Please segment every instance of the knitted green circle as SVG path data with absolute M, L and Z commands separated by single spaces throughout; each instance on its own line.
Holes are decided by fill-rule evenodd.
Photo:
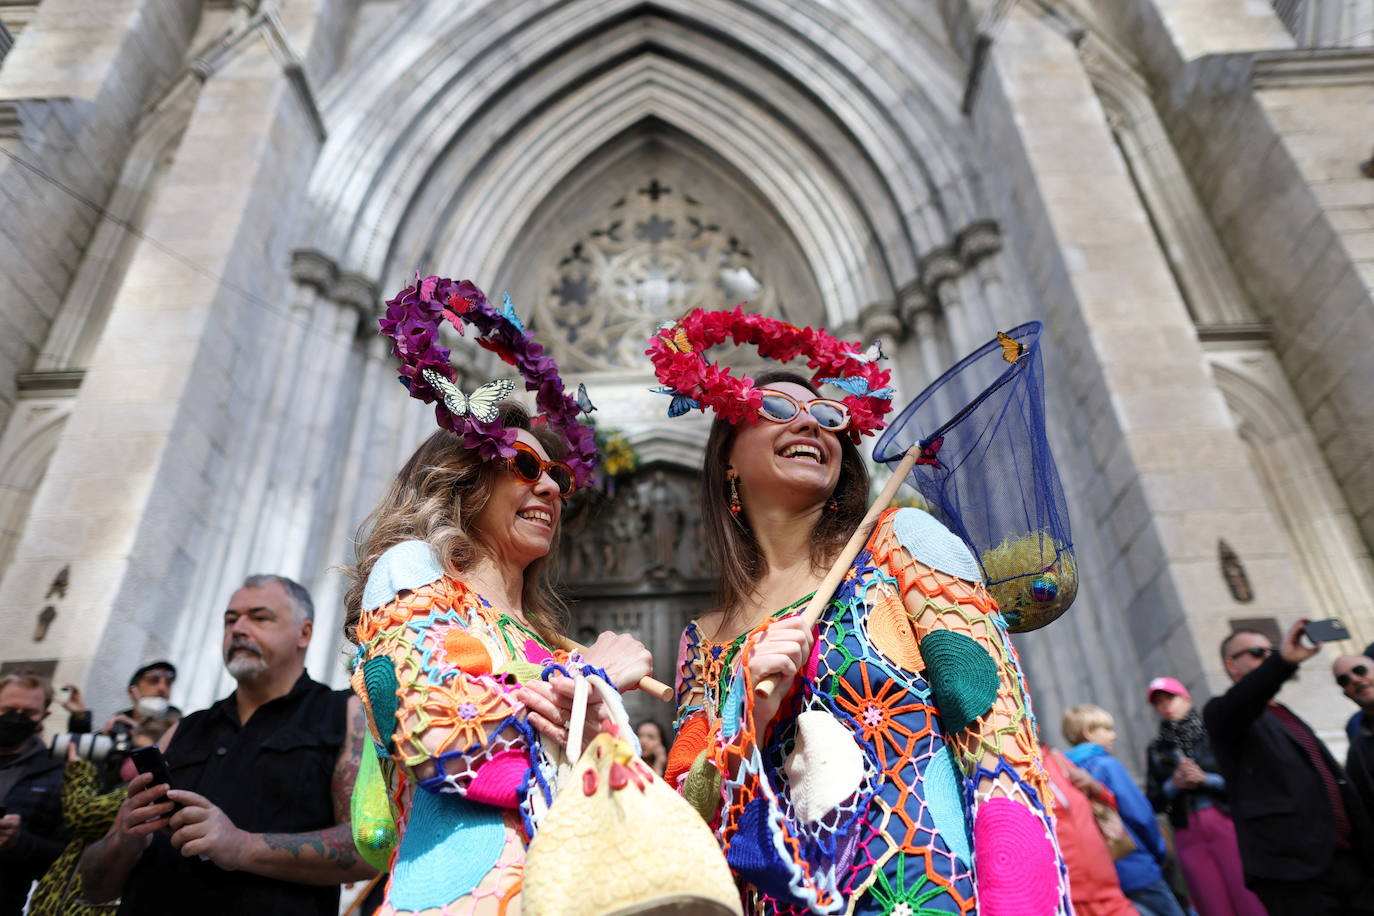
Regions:
M 936 630 L 926 635 L 920 642 L 920 651 L 926 667 L 925 676 L 930 685 L 947 735 L 964 729 L 972 722 L 989 711 L 996 698 L 1000 683 L 997 664 L 985 649 L 969 636 L 946 630 Z
M 392 749 L 392 738 L 397 727 L 396 713 L 399 705 L 398 694 L 399 685 L 393 661 L 387 657 L 375 657 L 366 661 L 363 666 L 363 678 L 377 731 L 386 743 L 388 752 Z

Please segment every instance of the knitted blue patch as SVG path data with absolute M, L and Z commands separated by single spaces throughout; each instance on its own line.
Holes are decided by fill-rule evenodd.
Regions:
M 733 738 L 740 728 L 740 718 L 744 703 L 743 695 L 744 679 L 742 673 L 736 673 L 731 679 L 726 698 L 722 706 L 721 717 L 721 723 L 722 736 L 727 739 Z
M 389 603 L 403 590 L 414 590 L 434 582 L 443 577 L 444 573 L 435 556 L 432 548 L 427 542 L 415 540 L 402 542 L 391 547 L 378 558 L 369 575 L 362 598 L 362 610 L 374 610 Z
M 770 814 L 767 799 L 760 797 L 749 803 L 741 813 L 727 852 L 727 862 L 734 873 L 760 891 L 781 901 L 793 903 L 794 897 L 789 882 L 792 867 L 779 856 L 774 846 L 770 826 Z
M 925 801 L 939 835 L 964 868 L 972 861 L 963 798 L 963 780 L 956 772 L 947 748 L 934 754 L 930 759 L 922 783 Z
M 914 508 L 901 508 L 893 517 L 893 531 L 902 545 L 912 557 L 930 567 L 971 582 L 982 583 L 983 577 L 980 568 L 971 551 L 964 542 L 928 513 Z
M 455 794 L 419 790 L 414 793 L 410 819 L 400 844 L 393 873 L 390 902 L 398 910 L 421 910 L 444 907 L 470 893 L 496 864 L 505 845 L 505 833 L 501 811 L 496 808 L 468 801 Z
M 363 678 L 368 701 L 378 733 L 390 749 L 397 724 L 397 711 L 399 707 L 398 689 L 399 685 L 393 660 L 385 655 L 367 660 L 363 665 Z

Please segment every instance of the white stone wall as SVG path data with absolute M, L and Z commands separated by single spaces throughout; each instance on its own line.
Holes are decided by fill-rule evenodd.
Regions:
M 7 153 L 0 160 L 0 294 L 0 426 L 9 419 L 17 393 L 16 374 L 31 370 L 107 198 L 149 94 L 181 65 L 201 7 L 197 0 L 44 0 L 0 66 L 0 143 Z
M 1095 93 L 1072 44 L 1042 21 L 1014 12 L 997 41 L 992 73 L 975 113 L 1000 179 L 990 190 L 1048 328 L 1054 446 L 1066 481 L 1084 585 L 1067 621 L 1021 638 L 1045 735 L 1057 741 L 1059 711 L 1078 702 L 1095 702 L 1112 710 L 1123 724 L 1123 759 L 1137 765 L 1154 725 L 1142 692 L 1149 678 L 1163 674 L 1179 677 L 1203 698 L 1226 685 L 1215 650 L 1232 617 L 1273 615 L 1289 621 L 1305 608 L 1282 536 L 1268 508 L 1133 184 L 1113 141 Z M 1242 606 L 1230 597 L 1218 569 L 1216 542 L 1223 536 L 1244 556 L 1258 598 Z M 1332 715 L 1298 705 L 1322 726 Z

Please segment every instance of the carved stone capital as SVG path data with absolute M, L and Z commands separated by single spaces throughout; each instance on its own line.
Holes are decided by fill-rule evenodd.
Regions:
M 979 261 L 996 254 L 1002 250 L 1002 240 L 999 228 L 996 222 L 991 220 L 982 220 L 970 224 L 960 231 L 956 239 L 956 243 L 959 255 L 964 264 L 969 267 L 976 265 Z
M 298 249 L 292 253 L 291 274 L 293 281 L 313 287 L 322 294 L 330 292 L 338 277 L 337 267 L 334 261 L 320 252 L 310 249 Z
M 864 307 L 858 318 L 859 331 L 865 342 L 880 337 L 887 337 L 894 341 L 901 338 L 903 330 L 903 324 L 895 302 L 874 302 Z
M 957 254 L 949 248 L 942 247 L 931 250 L 920 260 L 920 275 L 922 286 L 939 296 L 941 284 L 957 278 L 961 275 L 963 266 Z
M 369 316 L 378 313 L 381 293 L 379 285 L 368 277 L 355 272 L 345 271 L 340 273 L 329 294 L 331 299 L 337 303 L 354 308 L 363 316 Z
M 933 314 L 934 304 L 927 290 L 920 281 L 916 280 L 909 283 L 899 290 L 897 301 L 897 312 L 903 324 L 907 329 L 912 331 L 916 330 L 920 316 Z

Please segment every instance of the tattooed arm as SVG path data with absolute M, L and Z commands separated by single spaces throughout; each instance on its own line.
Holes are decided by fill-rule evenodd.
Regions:
M 356 853 L 349 820 L 349 802 L 366 736 L 363 714 L 357 697 L 348 698 L 348 734 L 332 774 L 331 791 L 336 824 L 322 830 L 293 834 L 254 834 L 238 829 L 220 809 L 196 793 L 174 789 L 167 795 L 187 806 L 171 818 L 172 843 L 185 856 L 203 856 L 226 870 L 243 870 L 267 877 L 305 884 L 332 885 L 370 877 L 377 872 Z

